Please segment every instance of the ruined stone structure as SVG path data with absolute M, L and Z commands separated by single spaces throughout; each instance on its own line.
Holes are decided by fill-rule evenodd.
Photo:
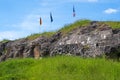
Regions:
M 80 56 L 85 57 L 93 57 L 105 55 L 109 57 L 113 57 L 115 56 L 119 57 L 120 55 L 120 29 L 114 29 L 110 28 L 110 26 L 103 23 L 95 22 L 91 22 L 91 24 L 87 26 L 81 27 L 81 26 L 75 29 L 63 36 L 61 32 L 57 32 L 56 34 L 49 38 L 43 36 L 31 41 L 27 40 L 28 39 L 23 39 L 12 41 L 11 41 L 4 43 L 1 42 L 0 45 L 0 61 L 3 61 L 10 58 L 15 58 L 20 57 L 18 58 L 35 57 L 37 60 L 37 58 L 47 56 L 51 56 L 65 54 Z

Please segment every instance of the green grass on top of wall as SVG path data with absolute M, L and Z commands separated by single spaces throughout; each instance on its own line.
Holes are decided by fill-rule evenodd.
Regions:
M 89 25 L 91 21 L 91 20 L 84 19 L 82 20 L 78 20 L 71 24 L 66 25 L 59 30 L 55 31 L 47 32 L 40 33 L 32 34 L 31 35 L 26 37 L 26 39 L 31 40 L 33 40 L 41 36 L 50 37 L 56 33 L 58 31 L 62 32 L 63 35 L 65 35 L 71 31 L 79 27 L 83 27 Z M 111 28 L 116 29 L 120 29 L 120 21 L 98 21 L 104 23 L 110 26 Z M 9 40 L 4 39 L 6 40 L 4 40 L 0 42 L 5 42 Z
M 120 21 L 107 21 L 104 23 L 110 25 L 110 27 L 112 27 L 114 29 L 120 29 Z
M 58 31 L 62 32 L 64 34 L 68 33 L 73 30 L 79 27 L 83 27 L 89 25 L 89 23 L 92 21 L 88 20 L 79 20 L 71 24 L 66 25 Z
M 26 39 L 31 40 L 33 40 L 39 37 L 43 36 L 47 37 L 51 37 L 52 35 L 56 33 L 57 32 L 43 32 L 45 33 L 41 33 L 31 34 L 31 35 L 26 37 Z

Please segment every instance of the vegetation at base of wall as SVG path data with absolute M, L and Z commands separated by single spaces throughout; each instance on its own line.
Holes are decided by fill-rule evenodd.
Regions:
M 8 60 L 5 62 L 1 62 L 0 65 L 0 80 L 120 80 L 120 63 L 118 62 L 113 62 L 113 61 L 100 58 L 81 58 L 77 56 L 56 56 L 54 57 L 49 57 L 41 59 L 36 60 L 34 59 L 29 58 L 27 59 L 18 59 Z

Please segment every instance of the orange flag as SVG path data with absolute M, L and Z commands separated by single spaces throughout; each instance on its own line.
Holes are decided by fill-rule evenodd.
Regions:
M 42 25 L 42 18 L 40 16 L 40 25 Z

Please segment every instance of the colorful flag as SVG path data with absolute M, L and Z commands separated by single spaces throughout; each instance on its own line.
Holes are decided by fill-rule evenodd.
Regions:
M 40 25 L 42 25 L 42 18 L 40 16 Z
M 75 17 L 76 16 L 75 11 L 74 5 L 73 7 L 73 17 Z
M 53 21 L 53 19 L 51 11 L 50 13 L 50 19 L 52 23 Z

